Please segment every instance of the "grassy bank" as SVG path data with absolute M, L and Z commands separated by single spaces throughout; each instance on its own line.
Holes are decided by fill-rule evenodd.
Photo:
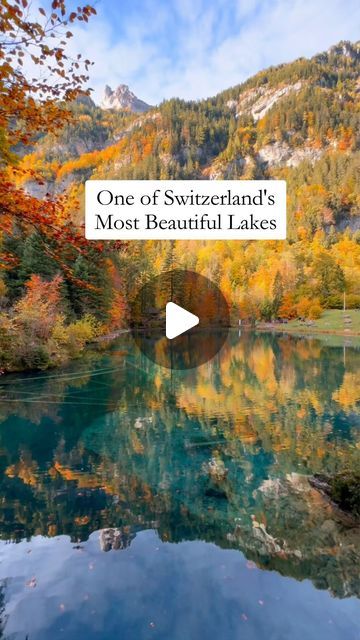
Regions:
M 325 310 L 320 319 L 307 322 L 300 321 L 299 319 L 289 321 L 285 324 L 271 323 L 260 323 L 257 328 L 267 330 L 271 329 L 277 331 L 310 334 L 319 333 L 346 336 L 360 336 L 360 310 L 351 310 L 344 312 L 340 310 Z

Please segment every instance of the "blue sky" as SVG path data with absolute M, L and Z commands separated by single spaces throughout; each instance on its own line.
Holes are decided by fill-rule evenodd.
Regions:
M 99 14 L 87 25 L 73 28 L 72 46 L 76 52 L 80 51 L 96 63 L 91 72 L 90 84 L 95 90 L 94 99 L 100 101 L 105 83 L 112 87 L 125 82 L 141 98 L 153 104 L 174 96 L 191 99 L 209 96 L 240 82 L 268 65 L 290 61 L 300 56 L 310 56 L 343 39 L 357 41 L 360 37 L 360 0 L 119 0 L 100 0 L 94 3 Z

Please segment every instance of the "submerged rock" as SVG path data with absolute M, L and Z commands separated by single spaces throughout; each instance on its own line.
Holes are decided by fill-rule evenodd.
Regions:
M 211 479 L 218 483 L 224 481 L 228 474 L 228 470 L 225 466 L 224 462 L 219 458 L 212 457 L 209 462 L 204 465 L 204 471 L 208 473 Z
M 255 560 L 258 566 L 274 569 L 285 575 L 290 575 L 301 580 L 308 577 L 318 589 L 327 589 L 337 597 L 360 596 L 360 585 L 358 577 L 358 568 L 360 564 L 360 529 L 358 520 L 348 512 L 340 508 L 328 494 L 332 483 L 328 478 L 289 473 L 284 477 L 267 479 L 263 481 L 253 495 L 255 501 L 254 512 L 249 522 L 245 517 L 238 521 L 228 537 L 228 541 L 233 545 L 237 544 L 249 559 Z M 344 476 L 333 479 L 333 484 L 343 496 Z M 350 486 L 356 490 L 350 494 L 356 496 L 357 483 L 351 481 Z
M 360 521 L 360 472 L 345 471 L 332 476 L 321 474 L 316 474 L 308 479 L 311 486 L 328 496 L 337 507 L 347 514 L 349 514 L 356 519 Z

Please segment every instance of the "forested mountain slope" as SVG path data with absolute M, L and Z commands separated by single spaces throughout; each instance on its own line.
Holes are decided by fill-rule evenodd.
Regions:
M 341 181 L 350 189 L 356 181 L 358 169 L 360 82 L 360 44 L 342 43 L 309 60 L 302 59 L 261 72 L 241 85 L 229 89 L 210 99 L 197 102 L 187 102 L 177 99 L 164 102 L 149 113 L 137 117 L 126 112 L 102 111 L 90 101 L 78 102 L 74 107 L 76 117 L 73 125 L 62 131 L 58 142 L 45 137 L 30 156 L 48 169 L 50 178 L 58 182 L 69 176 L 76 181 L 91 177 L 131 178 L 235 178 L 285 177 L 291 181 L 296 174 L 298 182 L 317 182 L 329 190 L 336 189 Z M 348 213 L 357 213 L 357 202 L 330 202 L 335 221 Z M 331 215 L 312 223 L 329 224 Z
M 206 100 L 187 102 L 180 99 L 168 100 L 144 113 L 99 108 L 87 96 L 72 103 L 73 118 L 57 134 L 41 135 L 21 159 L 21 167 L 25 172 L 20 179 L 26 191 L 38 198 L 66 192 L 73 198 L 72 224 L 80 229 L 83 220 L 82 199 L 85 179 L 237 179 L 278 178 L 288 180 L 288 240 L 284 242 L 133 242 L 119 251 L 109 243 L 106 257 L 91 245 L 77 257 L 70 256 L 78 283 L 61 268 L 62 292 L 69 317 L 78 318 L 87 313 L 93 314 L 105 329 L 125 322 L 128 295 L 144 277 L 176 265 L 196 269 L 219 283 L 228 299 L 236 318 L 317 317 L 325 307 L 341 307 L 345 290 L 349 307 L 358 308 L 360 302 L 360 43 L 343 42 L 310 59 L 301 59 L 262 71 L 245 82 Z M 41 238 L 29 229 L 28 233 L 3 238 L 3 249 L 16 256 L 16 266 L 6 270 L 2 279 L 3 305 L 15 305 L 32 273 L 48 280 L 59 274 L 59 264 L 53 261 Z M 90 285 L 85 291 L 81 285 L 84 281 Z

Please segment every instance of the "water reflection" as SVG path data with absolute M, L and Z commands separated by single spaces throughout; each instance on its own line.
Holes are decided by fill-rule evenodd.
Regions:
M 218 356 L 198 369 L 172 372 L 159 367 L 139 354 L 128 337 L 122 338 L 110 353 L 92 355 L 64 371 L 4 378 L 0 384 L 1 492 L 0 535 L 3 540 L 32 541 L 43 535 L 66 546 L 66 557 L 74 557 L 89 546 L 105 557 L 104 552 L 129 553 L 143 538 L 145 530 L 156 530 L 159 550 L 163 543 L 200 540 L 245 554 L 235 561 L 250 567 L 276 571 L 278 575 L 311 580 L 313 585 L 338 597 L 359 596 L 359 529 L 307 483 L 306 474 L 359 465 L 360 385 L 360 350 L 348 348 L 345 362 L 342 348 L 331 348 L 316 340 L 245 333 L 240 338 L 234 331 Z M 11 575 L 16 544 L 5 556 L 5 566 Z M 72 540 L 65 544 L 63 534 Z

